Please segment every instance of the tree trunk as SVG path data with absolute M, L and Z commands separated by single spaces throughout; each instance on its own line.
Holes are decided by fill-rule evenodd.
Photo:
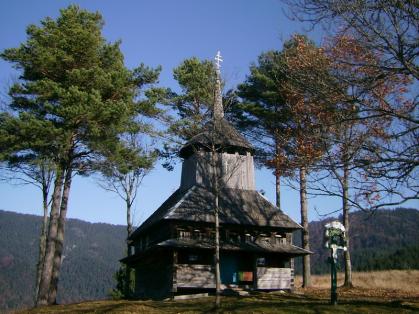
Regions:
M 38 297 L 40 281 L 44 264 L 47 237 L 48 219 L 48 190 L 44 185 L 42 191 L 43 197 L 43 222 L 41 228 L 41 232 L 39 242 L 39 255 L 38 260 L 36 277 L 35 292 L 34 297 L 35 295 L 35 304 Z
M 220 256 L 219 223 L 219 209 L 218 205 L 219 199 L 218 191 L 215 197 L 216 206 L 215 209 L 215 260 L 215 264 L 216 286 L 216 307 L 219 308 L 220 306 L 221 283 L 220 272 Z
M 48 303 L 48 298 L 53 268 L 53 265 L 58 225 L 59 210 L 61 198 L 62 189 L 63 185 L 63 169 L 58 167 L 54 183 L 53 200 L 51 207 L 50 218 L 44 263 L 43 268 L 40 279 L 39 289 L 38 298 L 37 296 L 36 306 L 47 305 Z
M 281 176 L 280 177 L 279 171 L 275 170 L 275 174 L 276 184 L 275 183 L 276 189 L 276 206 L 280 211 L 281 209 L 281 203 L 280 198 L 281 200 L 281 194 L 280 190 L 281 184 L 280 180 Z
M 276 206 L 280 211 L 281 209 L 281 200 L 280 202 L 281 196 L 280 189 L 281 185 L 280 178 L 281 178 L 280 165 L 278 161 L 277 163 L 276 161 L 275 166 L 276 164 L 274 172 L 275 176 L 276 197 Z M 278 142 L 277 142 L 275 147 L 276 147 L 276 157 L 277 159 L 280 153 L 280 146 Z
M 344 253 L 345 263 L 345 276 L 344 287 L 353 287 L 352 280 L 352 272 L 350 255 L 349 246 L 349 226 L 350 228 L 349 219 L 349 211 L 350 209 L 348 203 L 348 196 L 349 184 L 348 180 L 349 176 L 349 167 L 347 163 L 344 163 L 342 188 L 343 188 L 342 206 L 343 210 L 343 224 L 345 228 L 346 233 L 347 249 Z
M 132 252 L 131 251 L 131 246 L 129 240 L 128 240 L 132 233 L 133 229 L 131 215 L 131 200 L 127 200 L 126 203 L 126 207 L 127 231 L 127 250 L 128 256 L 130 256 Z
M 68 202 L 72 179 L 72 173 L 71 166 L 69 166 L 66 172 L 62 197 L 61 201 L 59 221 L 58 222 L 58 229 L 56 241 L 54 258 L 53 269 L 50 287 L 48 300 L 48 304 L 57 304 L 56 300 L 59 277 L 61 267 L 62 263 L 62 256 L 64 248 L 64 238 L 66 218 L 68 206 Z
M 306 250 L 310 250 L 309 240 L 308 217 L 307 203 L 306 184 L 306 174 L 307 170 L 304 166 L 300 168 L 300 197 L 301 219 L 301 224 L 303 228 L 302 233 L 302 247 Z M 303 288 L 311 287 L 311 274 L 310 259 L 310 255 L 303 255 Z
M 131 201 L 129 197 L 126 201 L 127 229 L 127 255 L 130 256 L 132 255 L 130 242 L 129 238 L 132 233 L 132 229 L 133 229 L 132 225 L 131 212 Z M 125 298 L 129 298 L 131 294 L 131 267 L 128 265 L 126 265 L 125 274 Z
M 214 199 L 214 203 L 215 209 L 214 207 L 215 223 L 215 269 L 216 291 L 216 301 L 215 305 L 217 309 L 220 307 L 221 282 L 220 273 L 220 248 L 219 225 L 219 193 L 218 170 L 217 166 L 218 166 L 215 149 L 214 149 L 212 154 L 213 156 L 213 181 Z

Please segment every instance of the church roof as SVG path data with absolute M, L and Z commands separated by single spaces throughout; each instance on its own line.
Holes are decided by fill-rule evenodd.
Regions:
M 237 148 L 243 150 L 249 151 L 253 151 L 253 147 L 232 125 L 223 118 L 219 118 L 209 122 L 204 126 L 204 130 L 200 133 L 189 140 L 182 148 L 179 153 L 180 157 L 186 157 L 196 149 L 199 147 L 203 147 L 209 149 L 213 143 L 217 148 L 222 147 L 222 149 L 233 148 Z
M 302 227 L 272 204 L 259 193 L 253 190 L 227 189 L 221 189 L 219 199 L 219 218 L 221 224 L 239 224 L 243 226 L 251 226 L 278 227 L 290 229 L 300 229 Z M 161 220 L 178 220 L 194 222 L 214 223 L 213 200 L 213 194 L 208 189 L 196 185 L 185 191 L 177 190 L 134 232 L 131 238 L 135 238 L 140 233 Z
M 268 252 L 279 253 L 283 253 L 295 256 L 302 255 L 312 254 L 312 252 L 293 245 L 288 243 L 276 244 L 272 244 L 267 242 L 263 242 L 258 243 L 254 242 L 243 242 L 239 243 L 233 242 L 229 243 L 229 242 L 220 241 L 220 250 L 239 251 Z M 168 239 L 157 244 L 157 246 L 164 247 L 190 248 L 205 249 L 214 249 L 214 241 L 204 241 L 201 239 Z
M 293 257 L 311 254 L 314 252 L 309 251 L 288 243 L 272 244 L 265 242 L 256 243 L 254 242 L 227 242 L 220 240 L 220 250 L 225 251 L 242 251 L 260 253 L 281 253 Z M 211 250 L 214 249 L 214 241 L 199 239 L 168 239 L 151 245 L 146 251 L 137 253 L 128 257 L 123 258 L 119 261 L 126 263 L 130 263 L 141 258 L 144 254 L 150 250 L 154 250 L 162 248 L 195 249 L 207 249 Z

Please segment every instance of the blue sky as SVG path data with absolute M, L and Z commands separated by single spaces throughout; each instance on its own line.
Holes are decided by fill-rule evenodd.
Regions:
M 22 0 L 0 1 L 0 50 L 17 46 L 26 39 L 25 28 L 32 23 L 37 23 L 46 16 L 57 17 L 61 8 L 73 3 L 92 11 L 99 11 L 103 16 L 105 23 L 103 34 L 108 41 L 121 40 L 126 65 L 131 68 L 136 66 L 142 62 L 150 66 L 162 65 L 163 69 L 160 78 L 160 85 L 177 89 L 171 70 L 185 59 L 194 56 L 203 59 L 212 59 L 219 49 L 223 56 L 222 74 L 229 88 L 244 80 L 250 65 L 262 51 L 282 48 L 282 43 L 296 32 L 304 33 L 304 25 L 289 20 L 282 12 L 286 9 L 279 0 L 249 1 L 238 0 L 220 1 L 166 0 L 114 1 L 110 0 L 66 1 L 46 0 L 40 1 Z M 68 216 L 93 222 L 103 222 L 117 224 L 125 224 L 124 203 L 117 196 L 98 187 L 93 178 L 75 178 L 71 191 Z M 180 169 L 179 164 L 173 172 L 168 172 L 158 164 L 153 172 L 146 177 L 140 189 L 135 208 L 134 223 L 137 225 L 147 217 L 178 187 L 180 180 Z M 39 191 L 30 186 L 12 186 L 6 183 L 0 183 L 0 209 L 33 214 L 41 214 L 41 200 Z M 284 211 L 299 222 L 299 194 L 285 187 L 282 192 L 282 206 Z M 267 170 L 257 170 L 256 175 L 257 189 L 263 189 L 268 199 L 274 202 L 274 178 Z M 326 212 L 339 208 L 339 201 L 326 198 L 309 199 L 310 218 L 315 220 L 319 218 L 313 208 Z M 5 61 L 0 60 L 0 92 L 2 96 L 6 93 L 11 80 L 18 75 Z M 318 42 L 321 38 L 321 32 L 307 34 Z

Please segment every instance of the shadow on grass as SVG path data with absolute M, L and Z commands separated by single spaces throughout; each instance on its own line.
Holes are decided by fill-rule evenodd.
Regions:
M 222 313 L 320 313 L 392 313 L 400 311 L 408 313 L 418 311 L 418 307 L 407 305 L 400 302 L 387 302 L 355 301 L 342 301 L 339 305 L 335 306 L 330 305 L 328 300 L 302 296 L 290 296 L 282 297 L 260 294 L 261 295 L 246 297 L 226 297 L 222 298 L 222 304 L 219 312 Z M 208 298 L 204 300 L 194 301 L 175 301 L 162 303 L 157 306 L 158 309 L 166 313 L 216 313 L 215 308 L 213 306 L 214 298 Z
M 321 299 L 310 296 L 290 294 L 283 295 L 264 293 L 253 293 L 252 295 L 244 297 L 238 297 L 234 296 L 226 297 L 222 297 L 221 307 L 217 312 L 214 307 L 214 297 L 190 300 L 164 301 L 97 301 L 68 305 L 64 305 L 45 307 L 17 313 L 58 313 L 145 313 L 149 314 L 160 313 L 233 313 L 293 313 L 297 314 L 304 313 L 419 313 L 419 301 L 410 303 L 402 301 L 369 300 L 340 300 L 339 305 L 335 306 L 330 305 L 328 299 Z

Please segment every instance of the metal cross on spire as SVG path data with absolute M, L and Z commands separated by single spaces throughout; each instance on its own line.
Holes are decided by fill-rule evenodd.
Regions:
M 220 51 L 217 51 L 217 53 L 214 59 L 215 59 L 216 63 L 214 64 L 216 64 L 216 68 L 219 70 L 221 66 L 221 62 L 223 62 L 223 61 Z

